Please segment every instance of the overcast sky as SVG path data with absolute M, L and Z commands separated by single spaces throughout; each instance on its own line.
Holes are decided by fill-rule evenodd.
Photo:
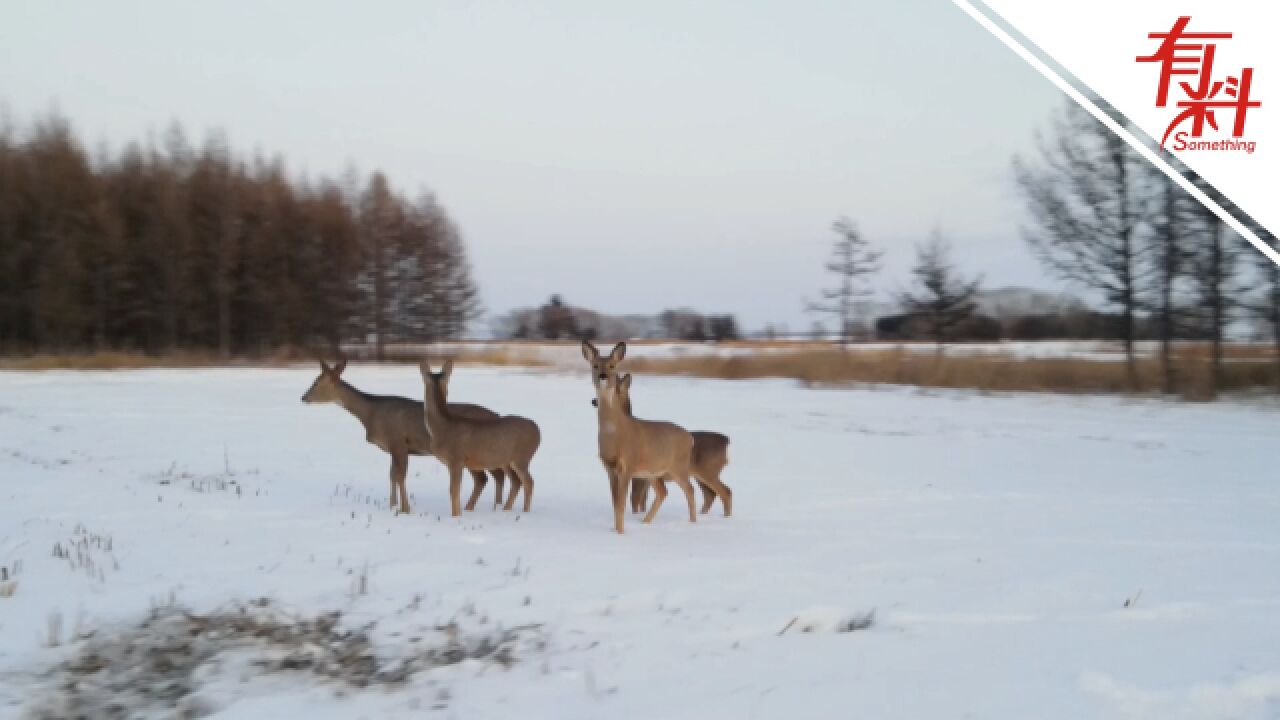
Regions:
M 1031 146 L 1034 131 L 1064 102 L 1059 92 L 947 0 L 789 2 L 430 2 L 423 0 L 352 3 L 23 2 L 0 2 L 0 101 L 19 120 L 56 106 L 86 139 L 117 145 L 179 121 L 195 136 L 222 127 L 237 148 L 283 154 L 293 171 L 336 175 L 350 164 L 364 172 L 382 168 L 401 190 L 431 189 L 448 209 L 466 237 L 485 305 L 492 312 L 538 303 L 556 291 L 575 304 L 613 312 L 653 312 L 673 306 L 736 312 L 751 330 L 772 320 L 800 330 L 810 326 L 800 301 L 821 286 L 832 220 L 848 214 L 888 253 L 879 290 L 884 296 L 905 284 L 914 245 L 936 227 L 952 239 L 963 267 L 984 273 L 989 285 L 1017 284 L 1060 289 L 1039 267 L 1018 236 L 1022 209 L 1011 178 L 1010 156 Z

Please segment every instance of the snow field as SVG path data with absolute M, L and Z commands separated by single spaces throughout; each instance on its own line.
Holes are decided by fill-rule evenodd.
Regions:
M 595 452 L 595 412 L 586 375 L 461 366 L 451 382 L 451 397 L 534 418 L 544 437 L 532 468 L 538 485 L 531 514 L 494 512 L 490 487 L 476 512 L 449 519 L 445 472 L 433 458 L 412 458 L 409 479 L 415 514 L 395 517 L 386 508 L 389 460 L 342 409 L 298 402 L 315 374 L 310 368 L 0 373 L 0 561 L 16 586 L 0 603 L 0 717 L 19 717 L 31 699 L 53 691 L 40 673 L 78 648 L 73 634 L 138 621 L 153 607 L 176 603 L 202 613 L 262 596 L 303 615 L 341 610 L 351 626 L 371 623 L 381 653 L 404 652 L 414 638 L 453 622 L 466 631 L 537 624 L 547 641 L 506 668 L 473 660 L 417 674 L 399 689 L 342 690 L 303 674 L 254 674 L 232 659 L 201 674 L 221 717 L 510 717 L 694 717 L 1269 718 L 1280 715 L 1280 499 L 1275 473 L 1280 413 L 1267 405 L 1193 405 L 1111 398 L 982 395 L 897 388 L 807 389 L 790 382 L 637 377 L 632 393 L 638 415 L 730 434 L 730 463 L 723 476 L 735 491 L 735 517 L 711 514 L 690 525 L 676 492 L 650 527 L 630 516 L 626 535 L 614 535 L 607 486 Z M 415 367 L 352 366 L 343 377 L 366 391 L 417 396 L 422 391 Z M 871 627 L 845 632 L 848 620 L 875 611 Z M 59 618 L 58 645 L 50 649 L 51 618 Z

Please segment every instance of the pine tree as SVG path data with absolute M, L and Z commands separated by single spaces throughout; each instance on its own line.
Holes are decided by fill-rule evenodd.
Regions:
M 902 293 L 899 300 L 906 311 L 923 318 L 940 355 L 944 344 L 950 340 L 955 327 L 970 317 L 976 308 L 975 299 L 980 287 L 981 278 L 966 279 L 961 276 L 950 258 L 951 249 L 949 243 L 936 231 L 927 243 L 917 247 L 917 259 L 912 269 L 916 290 Z
M 872 293 L 867 284 L 868 279 L 881 269 L 882 252 L 873 248 L 869 241 L 859 231 L 853 221 L 846 217 L 833 222 L 832 230 L 837 234 L 826 269 L 836 277 L 836 286 L 821 290 L 821 301 L 806 301 L 806 307 L 809 312 L 833 315 L 838 319 L 841 343 L 847 345 L 857 329 L 855 322 L 866 318 L 859 318 L 859 301 Z
M 65 120 L 53 114 L 22 131 L 0 116 L 0 349 L 11 351 L 121 348 L 161 353 L 183 348 L 216 350 L 222 355 L 312 344 L 335 350 L 344 340 L 374 338 L 380 350 L 390 340 L 416 341 L 457 336 L 478 313 L 479 305 L 461 237 L 443 207 L 426 193 L 411 205 L 398 195 L 384 176 L 374 175 L 360 193 L 346 191 L 353 183 L 323 179 L 314 183 L 291 180 L 282 159 L 239 159 L 221 134 L 210 135 L 196 152 L 175 124 L 156 141 L 128 144 L 117 155 L 101 149 L 91 161 Z

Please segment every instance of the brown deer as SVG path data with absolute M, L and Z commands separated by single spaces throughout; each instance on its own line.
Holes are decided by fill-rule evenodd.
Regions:
M 423 403 L 402 397 L 374 395 L 362 392 L 340 378 L 348 363 L 343 357 L 333 368 L 318 359 L 321 372 L 301 399 L 305 403 L 336 403 L 359 420 L 366 430 L 366 440 L 391 455 L 390 484 L 390 507 L 394 512 L 399 501 L 399 512 L 406 514 L 410 512 L 405 482 L 409 455 L 431 455 L 431 437 L 422 423 Z M 450 409 L 458 414 L 481 419 L 497 419 L 497 414 L 481 406 L 466 404 L 453 404 Z M 466 508 L 469 512 L 473 509 L 487 482 L 487 477 L 483 471 L 473 471 L 473 491 Z M 503 493 L 504 477 L 502 469 L 492 470 L 495 484 L 495 509 L 500 502 Z
M 440 374 L 431 370 L 428 360 L 424 358 L 419 365 L 424 382 L 424 415 L 418 420 L 431 435 L 431 452 L 448 468 L 450 479 L 450 494 L 453 516 L 460 515 L 459 496 L 462 471 L 505 470 L 511 475 L 512 487 L 504 509 L 512 510 L 519 488 L 524 490 L 524 512 L 530 512 L 534 484 L 529 465 L 540 444 L 540 430 L 532 420 L 512 415 L 481 419 L 454 412 L 447 400 L 448 385 L 453 369 L 453 360 L 446 360 Z
M 719 477 L 728 462 L 729 436 L 709 431 L 692 431 L 694 446 L 691 473 L 699 485 L 703 498 L 702 513 L 707 513 L 718 496 L 721 500 L 725 517 L 730 516 L 732 511 L 732 491 Z M 626 354 L 626 343 L 618 342 L 608 356 L 601 356 L 597 348 L 587 340 L 582 342 L 582 352 L 585 359 L 591 364 L 593 384 L 603 381 L 609 375 L 615 375 L 618 366 Z M 642 478 L 634 478 L 630 486 L 630 502 L 632 513 L 644 512 L 647 507 L 649 483 Z M 624 410 L 629 415 L 633 415 L 629 392 L 624 403 Z
M 685 494 L 688 506 L 690 522 L 696 522 L 697 516 L 692 488 L 689 477 L 694 439 L 689 432 L 674 423 L 636 419 L 626 412 L 624 404 L 631 380 L 631 375 L 606 374 L 605 379 L 596 381 L 598 419 L 599 423 L 598 441 L 599 455 L 609 477 L 617 533 L 623 533 L 627 484 L 634 478 L 647 478 L 655 491 L 655 501 L 642 522 L 650 523 L 667 496 L 666 480 L 674 480 Z

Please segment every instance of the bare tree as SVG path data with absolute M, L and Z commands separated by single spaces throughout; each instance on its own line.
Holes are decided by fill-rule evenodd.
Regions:
M 1211 345 L 1210 370 L 1210 395 L 1215 397 L 1223 385 L 1224 371 L 1222 358 L 1225 330 L 1238 303 L 1236 285 L 1242 241 L 1218 215 L 1199 203 L 1192 203 L 1189 222 L 1185 225 L 1192 237 L 1190 263 L 1190 273 L 1198 306 L 1197 323 L 1200 334 L 1208 336 Z M 1194 177 L 1196 185 L 1230 212 L 1234 207 L 1228 200 L 1202 179 Z
M 1193 260 L 1197 291 L 1205 317 L 1205 328 L 1209 335 L 1211 347 L 1211 367 L 1212 391 L 1215 396 L 1223 384 L 1223 347 L 1225 331 L 1236 305 L 1234 294 L 1240 248 L 1239 238 L 1217 217 L 1207 222 L 1206 241 L 1200 248 Z
M 1259 251 L 1254 259 L 1261 284 L 1261 291 L 1259 295 L 1246 301 L 1248 310 L 1268 326 L 1274 347 L 1274 379 L 1276 392 L 1280 394 L 1280 266 Z M 1272 247 L 1280 251 L 1280 238 L 1256 225 L 1254 230 L 1258 237 Z
M 833 223 L 832 230 L 838 235 L 834 241 L 830 258 L 826 264 L 825 269 L 837 277 L 837 286 L 821 290 L 821 301 L 806 301 L 807 312 L 835 315 L 838 319 L 839 325 L 838 333 L 843 345 L 847 345 L 854 331 L 854 324 L 859 316 L 858 302 L 872 293 L 866 281 L 881 268 L 882 251 L 875 249 L 859 231 L 853 221 L 845 216 Z
M 1033 227 L 1025 231 L 1026 240 L 1046 266 L 1064 279 L 1100 291 L 1107 302 L 1121 309 L 1121 331 L 1130 386 L 1137 387 L 1137 374 L 1134 353 L 1135 319 L 1145 272 L 1144 258 L 1146 251 L 1138 235 L 1143 210 L 1138 169 L 1142 159 L 1121 139 L 1074 103 L 1054 123 L 1052 137 L 1040 139 L 1037 163 L 1033 164 L 1016 157 L 1015 170 L 1032 216 Z
M 1158 328 L 1163 392 L 1170 395 L 1177 390 L 1177 370 L 1173 358 L 1173 344 L 1179 330 L 1179 308 L 1177 302 L 1178 285 L 1187 273 L 1190 257 L 1186 226 L 1188 215 L 1198 203 L 1169 177 L 1152 167 L 1147 174 L 1150 178 L 1150 190 L 1148 194 L 1150 226 L 1147 236 L 1147 246 L 1153 268 L 1150 278 L 1149 297 L 1143 303 L 1154 316 Z
M 916 262 L 912 269 L 916 290 L 901 293 L 899 300 L 906 311 L 923 318 L 940 355 L 944 343 L 949 340 L 955 327 L 969 318 L 976 309 L 975 298 L 980 288 L 981 278 L 964 279 L 951 260 L 951 246 L 936 230 L 927 243 L 917 247 Z

